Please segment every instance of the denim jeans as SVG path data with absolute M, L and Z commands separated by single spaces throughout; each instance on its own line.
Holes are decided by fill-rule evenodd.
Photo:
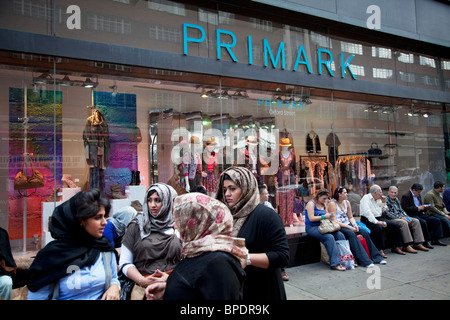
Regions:
M 338 265 L 341 263 L 338 249 L 336 243 L 337 240 L 346 240 L 344 234 L 339 231 L 333 233 L 329 233 L 323 234 L 318 231 L 318 226 L 306 226 L 305 230 L 307 234 L 314 238 L 318 239 L 322 243 L 323 243 L 327 251 L 330 261 L 330 266 L 333 267 Z
M 11 295 L 12 291 L 13 282 L 11 277 L 7 275 L 0 275 L 0 300 L 10 300 Z

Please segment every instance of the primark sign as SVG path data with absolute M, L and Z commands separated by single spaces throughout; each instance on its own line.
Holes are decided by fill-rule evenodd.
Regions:
M 234 52 L 237 42 L 237 38 L 235 34 L 228 30 L 216 28 L 216 54 L 217 60 L 221 60 L 223 49 L 226 51 L 233 62 L 239 62 Z M 283 41 L 279 43 L 278 48 L 275 53 L 271 50 L 271 45 L 268 39 L 264 38 L 262 40 L 263 43 L 262 52 L 264 60 L 264 67 L 268 67 L 270 62 L 273 68 L 277 68 L 280 64 L 282 70 L 286 70 L 286 47 Z M 188 23 L 183 23 L 183 55 L 189 55 L 188 46 L 189 43 L 201 43 L 206 41 L 206 33 L 203 27 L 199 25 Z M 334 77 L 334 73 L 331 67 L 334 60 L 332 52 L 323 48 L 318 48 L 316 52 L 317 58 L 317 66 L 318 74 L 321 75 L 326 70 L 330 76 Z M 311 63 L 303 45 L 298 47 L 295 62 L 292 71 L 297 71 L 299 66 L 305 66 L 310 75 L 312 72 Z M 350 63 L 355 55 L 351 55 L 345 58 L 344 53 L 340 53 L 341 70 L 340 71 L 342 79 L 346 77 L 346 70 L 350 75 L 353 80 L 357 79 L 351 68 Z M 247 58 L 246 63 L 253 66 L 253 38 L 251 34 L 246 37 L 247 47 Z M 188 33 L 193 34 L 192 30 L 197 30 L 198 37 L 189 36 Z M 222 41 L 226 38 L 227 42 Z M 231 43 L 228 42 L 231 38 Z

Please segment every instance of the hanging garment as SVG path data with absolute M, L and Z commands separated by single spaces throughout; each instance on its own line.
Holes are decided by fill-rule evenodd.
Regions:
M 306 149 L 307 153 L 321 153 L 321 148 L 319 136 L 313 131 L 312 131 L 306 135 Z
M 85 150 L 85 155 L 87 163 L 91 168 L 96 167 L 94 168 L 106 169 L 110 162 L 110 152 L 109 131 L 107 123 L 102 114 L 99 110 L 95 110 L 93 114 L 86 119 L 85 126 L 83 132 L 83 138 Z

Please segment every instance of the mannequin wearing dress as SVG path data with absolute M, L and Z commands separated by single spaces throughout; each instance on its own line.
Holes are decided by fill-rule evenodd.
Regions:
M 295 162 L 295 156 L 294 152 L 288 150 L 288 148 L 291 144 L 289 138 L 283 138 L 280 145 L 282 149 L 279 154 L 279 169 L 276 175 L 275 182 L 278 189 L 278 212 L 285 226 L 293 226 L 294 199 L 295 193 L 294 188 L 298 181 L 298 180 Z M 292 185 L 292 188 L 288 187 Z
M 209 196 L 215 197 L 217 190 L 219 177 L 220 173 L 220 169 L 219 167 L 216 152 L 215 154 L 214 149 L 217 145 L 214 138 L 212 138 L 206 142 L 205 152 L 204 155 L 202 167 L 202 184 L 205 188 Z

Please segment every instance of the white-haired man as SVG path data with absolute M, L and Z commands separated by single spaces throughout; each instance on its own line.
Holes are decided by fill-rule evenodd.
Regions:
M 403 247 L 403 242 L 399 225 L 393 221 L 385 218 L 384 212 L 387 208 L 386 201 L 386 197 L 383 195 L 381 187 L 375 184 L 369 188 L 369 193 L 363 196 L 360 202 L 360 208 L 361 222 L 367 225 L 367 226 L 371 231 L 370 236 L 375 245 L 385 259 L 387 257 L 383 250 L 386 249 L 383 233 L 383 229 L 386 228 L 388 239 L 391 246 L 391 251 L 400 254 L 405 255 L 406 253 L 398 248 Z

